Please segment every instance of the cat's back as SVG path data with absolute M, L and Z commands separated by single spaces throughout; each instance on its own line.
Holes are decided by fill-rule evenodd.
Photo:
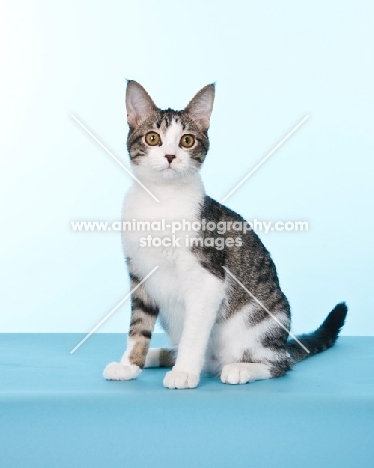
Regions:
M 229 237 L 241 240 L 240 247 L 244 245 L 245 249 L 255 250 L 268 254 L 268 253 L 261 240 L 253 229 L 251 224 L 246 219 L 236 212 L 207 195 L 205 195 L 203 205 L 202 203 L 200 214 L 201 219 L 205 219 L 215 224 L 215 229 L 210 230 L 205 228 L 205 232 L 209 232 L 216 236 L 221 236 L 227 239 Z M 208 225 L 205 222 L 205 227 Z

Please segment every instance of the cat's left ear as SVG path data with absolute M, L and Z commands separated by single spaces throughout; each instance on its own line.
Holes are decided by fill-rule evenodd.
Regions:
M 208 130 L 210 123 L 210 118 L 213 108 L 214 99 L 215 95 L 215 84 L 210 84 L 201 89 L 192 99 L 189 103 L 185 109 L 199 125 L 202 131 Z

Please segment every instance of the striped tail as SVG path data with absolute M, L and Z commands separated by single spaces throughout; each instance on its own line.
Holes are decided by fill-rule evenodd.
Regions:
M 331 348 L 337 340 L 340 331 L 344 324 L 348 309 L 344 302 L 336 305 L 319 328 L 313 332 L 296 337 L 309 351 L 309 354 L 293 339 L 289 340 L 287 344 L 287 349 L 294 363 L 299 362 L 309 357 Z

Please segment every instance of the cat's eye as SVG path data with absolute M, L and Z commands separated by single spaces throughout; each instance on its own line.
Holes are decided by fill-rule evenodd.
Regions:
M 148 132 L 145 137 L 145 139 L 146 143 L 150 146 L 155 146 L 159 144 L 161 140 L 159 134 L 155 132 Z
M 195 141 L 195 137 L 193 135 L 189 134 L 186 134 L 182 136 L 180 140 L 180 144 L 181 146 L 186 148 L 190 148 L 194 145 Z

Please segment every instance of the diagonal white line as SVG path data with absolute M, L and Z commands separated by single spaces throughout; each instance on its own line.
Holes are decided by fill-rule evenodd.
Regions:
M 155 201 L 159 202 L 159 201 L 153 193 L 134 175 L 116 156 L 109 150 L 105 146 L 96 136 L 92 134 L 92 132 L 73 114 L 71 114 L 71 116 L 89 135 L 111 156 L 129 175 L 148 193 L 152 196 Z
M 292 338 L 310 355 L 310 351 L 298 340 L 296 336 L 292 334 L 292 332 L 285 327 L 266 307 L 263 303 L 254 296 L 234 275 L 224 266 L 222 268 L 244 289 L 268 314 L 286 331 L 287 331 Z
M 128 299 L 141 285 L 143 283 L 160 267 L 156 266 L 151 272 L 146 275 L 142 281 L 138 284 L 111 310 L 93 329 L 86 335 L 84 339 L 79 342 L 78 345 L 73 348 L 70 352 L 70 354 L 72 354 L 91 336 L 109 317 Z
M 234 188 L 219 202 L 222 203 L 228 199 L 246 180 L 269 158 L 291 135 L 309 118 L 309 115 L 306 115 L 281 141 L 274 147 L 272 151 L 265 156 Z

